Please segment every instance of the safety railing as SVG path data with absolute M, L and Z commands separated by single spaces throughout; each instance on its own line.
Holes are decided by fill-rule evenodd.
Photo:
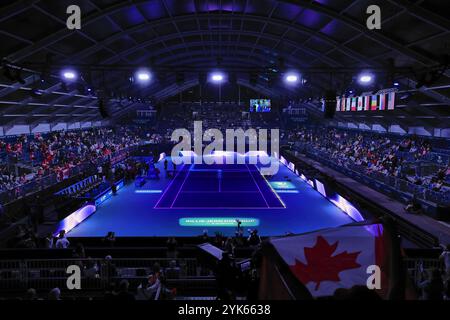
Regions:
M 106 288 L 110 283 L 123 279 L 128 279 L 135 282 L 145 279 L 158 268 L 165 276 L 168 281 L 184 280 L 204 278 L 213 274 L 206 268 L 204 268 L 195 258 L 177 259 L 158 258 L 138 259 L 114 259 L 110 260 L 100 259 L 69 259 L 47 260 L 4 260 L 0 261 L 0 291 L 15 290 L 24 290 L 28 288 L 41 289 L 50 289 L 54 287 L 66 288 L 66 284 L 68 277 L 73 273 L 67 273 L 68 266 L 79 266 L 81 273 L 81 284 L 83 289 L 96 289 L 100 290 Z
M 404 264 L 409 275 L 414 284 L 417 285 L 423 281 L 424 277 L 429 277 L 434 269 L 440 270 L 440 271 L 444 272 L 444 265 L 442 260 L 436 259 L 431 259 L 429 258 L 425 259 L 421 259 L 413 258 L 415 259 L 407 258 L 404 260 Z

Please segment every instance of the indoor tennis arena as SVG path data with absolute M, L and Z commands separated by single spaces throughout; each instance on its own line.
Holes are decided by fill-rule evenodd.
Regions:
M 147 301 L 179 316 L 219 317 L 219 309 L 207 309 L 211 305 L 235 304 L 248 307 L 242 316 L 276 316 L 276 300 L 318 302 L 342 300 L 376 301 L 389 300 L 450 300 L 450 24 L 447 1 L 429 0 L 157 0 L 137 1 L 101 0 L 23 0 L 0 3 L 0 302 L 35 300 L 45 302 Z

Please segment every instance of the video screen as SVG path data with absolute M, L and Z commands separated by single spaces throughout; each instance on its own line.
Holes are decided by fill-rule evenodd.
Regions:
M 259 113 L 271 112 L 271 100 L 267 99 L 253 99 L 251 100 L 250 101 L 250 112 Z

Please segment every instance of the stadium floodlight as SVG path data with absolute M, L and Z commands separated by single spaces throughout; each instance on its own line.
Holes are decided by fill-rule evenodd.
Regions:
M 296 73 L 292 72 L 290 72 L 286 74 L 284 79 L 287 84 L 297 84 L 299 82 L 300 78 L 300 76 Z
M 74 70 L 68 69 L 64 70 L 63 69 L 62 74 L 61 72 L 63 78 L 68 81 L 73 81 L 77 79 L 77 74 Z
M 361 73 L 358 77 L 358 82 L 363 85 L 367 85 L 372 83 L 374 78 L 371 74 L 367 73 Z
M 213 72 L 210 77 L 211 81 L 215 83 L 222 83 L 224 81 L 225 77 L 223 73 L 219 72 Z
M 136 76 L 135 78 L 141 83 L 146 83 L 150 81 L 151 79 L 151 73 L 147 70 L 141 69 L 136 72 Z

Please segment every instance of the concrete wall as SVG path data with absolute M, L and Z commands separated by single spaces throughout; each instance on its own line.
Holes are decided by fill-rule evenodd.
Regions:
M 43 133 L 55 131 L 81 129 L 95 127 L 107 126 L 109 122 L 105 121 L 95 121 L 91 122 L 86 122 L 64 123 L 56 123 L 52 124 L 46 123 L 42 123 L 34 126 L 26 125 L 0 126 L 0 136 L 9 136 L 25 134 Z
M 450 128 L 426 128 L 422 126 L 416 126 L 407 128 L 399 125 L 391 125 L 387 127 L 382 127 L 384 126 L 378 124 L 370 125 L 363 123 L 359 123 L 351 122 L 347 123 L 343 122 L 334 123 L 339 127 L 344 128 L 365 130 L 369 130 L 379 132 L 386 132 L 404 135 L 407 134 L 413 134 L 423 136 L 435 137 L 450 138 Z

